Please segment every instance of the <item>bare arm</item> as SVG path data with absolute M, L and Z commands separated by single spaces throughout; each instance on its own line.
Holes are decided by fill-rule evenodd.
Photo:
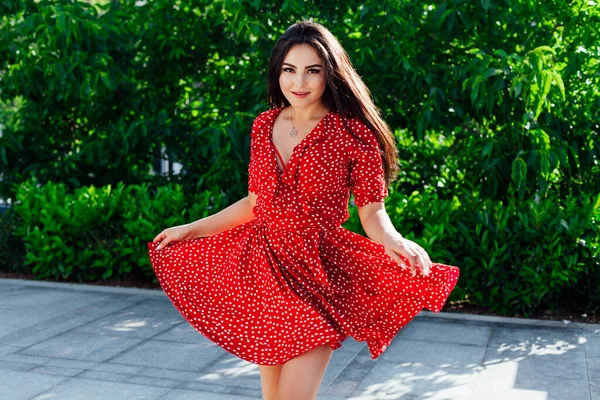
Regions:
M 398 234 L 387 213 L 383 202 L 375 202 L 364 205 L 363 207 L 359 207 L 358 212 L 361 223 L 365 232 L 369 238 L 378 243 L 383 245 L 383 234 L 390 233 Z
M 207 236 L 211 236 L 249 221 L 256 218 L 252 210 L 256 202 L 256 194 L 248 191 L 248 196 L 243 198 L 231 205 L 215 214 L 198 220 L 190 224 L 191 234 L 192 238 Z

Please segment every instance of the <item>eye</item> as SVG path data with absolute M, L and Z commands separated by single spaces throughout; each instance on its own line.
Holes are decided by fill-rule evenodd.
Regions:
M 281 69 L 283 70 L 281 71 L 286 72 L 294 73 L 295 71 L 293 68 L 289 67 L 285 67 Z M 321 72 L 321 70 L 317 69 L 310 69 L 307 71 L 313 74 L 317 74 Z

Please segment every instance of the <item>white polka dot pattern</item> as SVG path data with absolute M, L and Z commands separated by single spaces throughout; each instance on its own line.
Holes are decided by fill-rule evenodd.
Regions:
M 161 286 L 178 311 L 202 334 L 229 352 L 249 362 L 264 365 L 277 365 L 318 346 L 327 344 L 333 349 L 340 348 L 347 337 L 366 342 L 374 360 L 387 348 L 395 335 L 424 308 L 437 313 L 441 310 L 459 277 L 458 267 L 434 263 L 428 276 L 403 270 L 386 254 L 382 245 L 341 227 L 349 216 L 347 207 L 351 191 L 358 206 L 385 199 L 388 194 L 379 153 L 350 135 L 338 114 L 332 111 L 296 146 L 283 170 L 277 164 L 277 153 L 271 139 L 273 122 L 282 108 L 262 112 L 252 125 L 248 188 L 259 196 L 254 210 L 255 219 L 213 236 L 173 242 L 156 252 L 157 242 L 148 242 L 150 260 Z M 348 122 L 356 135 L 377 147 L 375 135 L 355 118 Z

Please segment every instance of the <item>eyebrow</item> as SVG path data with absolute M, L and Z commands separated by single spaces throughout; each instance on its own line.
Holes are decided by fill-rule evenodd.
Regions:
M 308 69 L 314 67 L 323 67 L 319 64 L 314 64 L 312 65 L 306 66 L 305 69 Z M 292 64 L 284 62 L 283 64 L 286 65 L 288 65 L 294 68 L 298 68 Z

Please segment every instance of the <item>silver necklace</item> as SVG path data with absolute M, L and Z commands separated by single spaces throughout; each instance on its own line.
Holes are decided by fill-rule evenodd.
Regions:
M 291 117 L 290 119 L 292 127 L 292 128 L 289 133 L 289 134 L 291 137 L 295 137 L 298 133 L 298 131 L 294 125 L 293 122 L 293 108 L 290 108 L 291 113 Z M 305 125 L 305 124 L 310 121 L 307 121 L 301 125 L 299 126 L 301 127 Z

